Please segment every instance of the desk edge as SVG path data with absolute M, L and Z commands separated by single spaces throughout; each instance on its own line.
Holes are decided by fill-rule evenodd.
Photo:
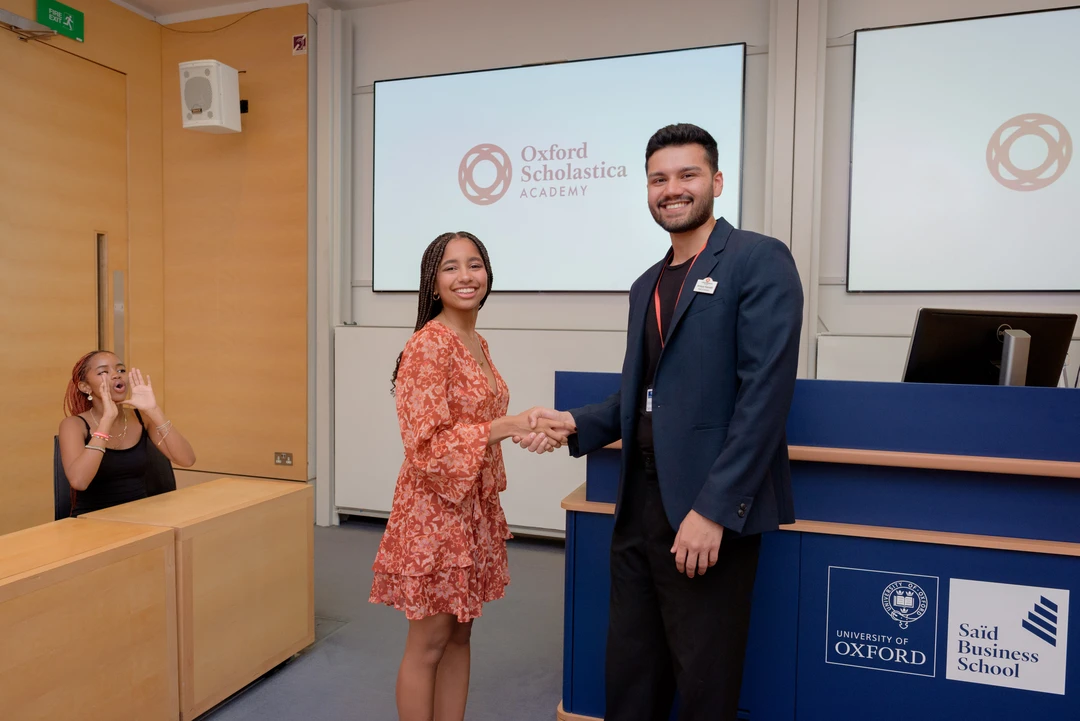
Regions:
M 14 574 L 0 578 L 0 589 L 13 587 L 33 578 L 46 576 L 66 566 L 82 569 L 84 565 L 104 562 L 111 563 L 158 548 L 172 550 L 174 539 L 170 529 L 148 524 L 125 524 L 131 526 L 135 525 L 144 528 L 137 535 L 86 551 Z M 75 519 L 76 523 L 118 523 L 110 521 Z
M 289 498 L 299 493 L 306 493 L 313 497 L 315 487 L 309 482 L 280 481 L 284 484 L 295 484 L 296 488 L 291 488 L 285 492 L 259 499 L 248 499 L 226 507 L 216 508 L 205 513 L 185 520 L 182 525 L 178 525 L 159 520 L 115 518 L 109 516 L 110 509 L 105 509 L 83 516 L 89 520 L 93 520 L 153 526 L 160 528 L 173 529 L 181 533 L 182 538 L 190 537 L 190 529 L 199 529 L 217 519 L 266 503 L 274 502 L 284 498 Z M 224 477 L 215 480 L 255 480 L 253 479 L 235 479 L 231 477 Z M 186 491 L 188 489 L 179 489 L 173 493 Z M 199 488 L 198 484 L 188 488 Z

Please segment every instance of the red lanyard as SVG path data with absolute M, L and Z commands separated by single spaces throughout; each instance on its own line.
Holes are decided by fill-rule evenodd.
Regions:
M 665 269 L 667 265 L 666 262 L 661 270 L 654 292 L 654 303 L 656 319 L 662 349 L 665 345 L 665 338 L 662 327 L 661 316 L 661 307 L 659 295 L 659 286 Z M 677 307 L 686 279 L 689 275 L 692 268 L 697 259 L 707 246 L 708 239 L 694 256 L 680 286 L 675 305 Z

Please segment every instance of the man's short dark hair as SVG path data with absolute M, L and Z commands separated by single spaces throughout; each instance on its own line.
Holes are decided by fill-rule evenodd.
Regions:
M 711 171 L 715 174 L 718 170 L 718 150 L 716 141 L 709 132 L 693 124 L 681 123 L 666 126 L 655 132 L 648 142 L 645 153 L 646 169 L 649 160 L 654 153 L 666 147 L 696 144 L 704 148 Z

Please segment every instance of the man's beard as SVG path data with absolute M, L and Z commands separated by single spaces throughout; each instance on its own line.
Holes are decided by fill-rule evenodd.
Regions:
M 664 221 L 659 204 L 650 207 L 650 211 L 655 221 L 666 231 L 673 234 L 685 233 L 699 228 L 712 218 L 714 203 L 710 196 L 703 203 L 691 198 L 683 198 L 683 200 L 690 199 L 692 212 L 685 219 L 674 221 Z M 662 202 L 671 202 L 666 200 Z

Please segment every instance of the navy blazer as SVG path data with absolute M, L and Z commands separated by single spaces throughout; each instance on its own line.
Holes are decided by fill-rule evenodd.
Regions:
M 721 217 L 687 277 L 660 355 L 654 380 L 653 427 L 658 478 L 667 518 L 675 530 L 691 509 L 737 534 L 746 535 L 770 531 L 795 520 L 785 428 L 797 374 L 803 303 L 802 285 L 790 250 L 777 239 L 735 228 Z M 626 352 L 619 391 L 603 402 L 571 411 L 578 429 L 570 441 L 570 453 L 578 458 L 622 438 L 622 464 L 616 513 L 620 507 L 627 469 L 635 446 L 638 400 L 645 370 L 644 341 L 648 306 L 666 258 L 645 272 L 631 287 Z M 697 281 L 709 277 L 718 284 L 713 295 L 693 291 Z

